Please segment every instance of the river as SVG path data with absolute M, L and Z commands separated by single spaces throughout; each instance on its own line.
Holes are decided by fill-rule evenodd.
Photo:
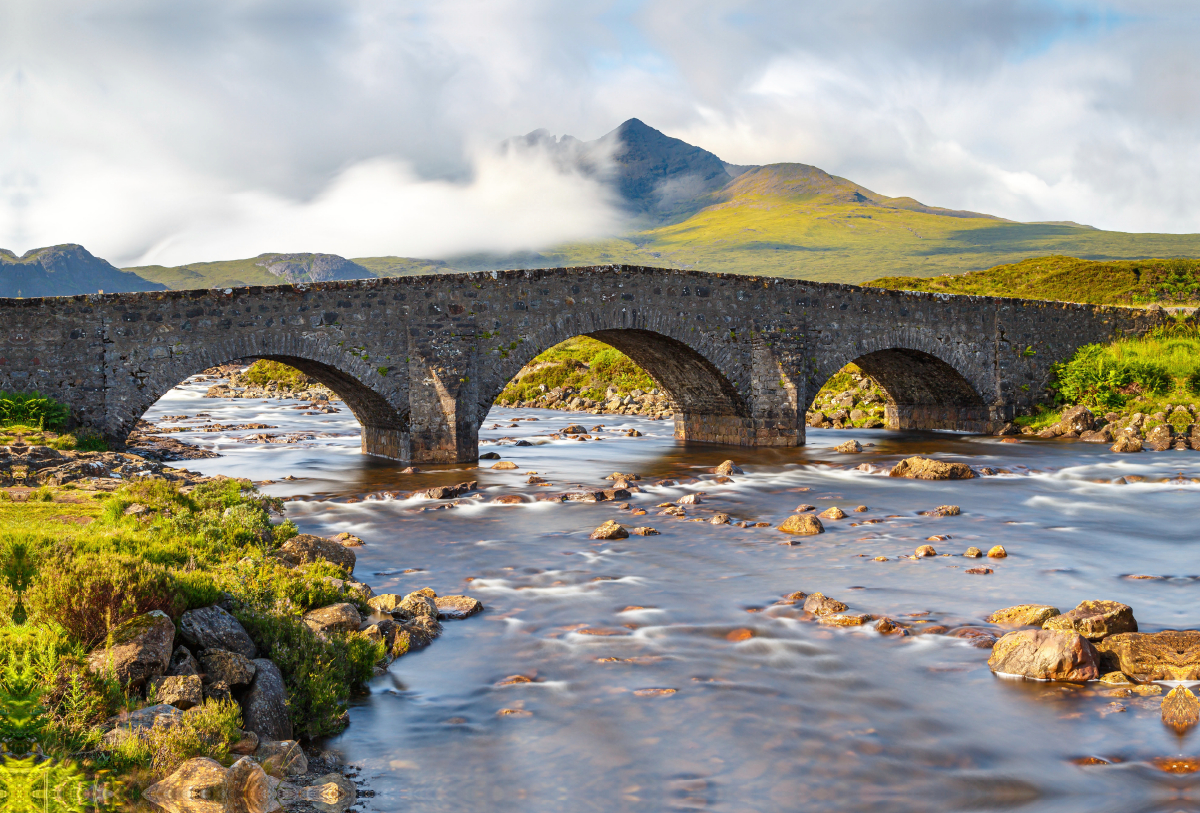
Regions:
M 515 472 L 450 464 L 407 475 L 400 464 L 359 455 L 358 425 L 349 413 L 303 415 L 294 402 L 202 399 L 207 383 L 186 383 L 162 399 L 145 417 L 205 413 L 224 424 L 254 422 L 327 436 L 289 445 L 244 443 L 249 432 L 178 434 L 224 456 L 176 464 L 197 471 L 275 481 L 262 490 L 289 499 L 286 512 L 304 532 L 327 535 L 347 530 L 361 537 L 356 574 L 380 593 L 431 587 L 439 594 L 469 593 L 484 602 L 486 613 L 450 623 L 434 645 L 399 659 L 353 704 L 346 733 L 323 744 L 359 768 L 374 793 L 364 809 L 383 811 L 662 811 L 1165 811 L 1200 810 L 1200 773 L 1178 775 L 1157 768 L 1155 760 L 1200 754 L 1195 733 L 1180 736 L 1160 722 L 1158 697 L 1113 698 L 1099 688 L 998 678 L 987 667 L 989 650 L 948 634 L 882 636 L 869 627 L 831 628 L 805 620 L 798 605 L 776 604 L 786 593 L 820 591 L 861 611 L 924 627 L 981 627 L 989 612 L 1018 603 L 1048 603 L 1065 611 L 1084 599 L 1112 599 L 1132 605 L 1142 631 L 1194 627 L 1199 573 L 1194 546 L 1200 455 L 1190 451 L 1117 455 L 1103 445 L 886 430 L 808 430 L 808 446 L 793 450 L 682 445 L 666 420 L 494 408 L 484 427 L 481 447 L 519 465 Z M 966 481 L 925 482 L 886 477 L 891 464 L 916 453 L 1009 472 Z M 641 475 L 629 504 L 536 501 L 575 485 L 603 488 L 614 471 Z M 817 536 L 789 537 L 773 529 L 801 503 L 847 511 Z M 460 499 L 457 505 L 387 495 L 477 479 L 483 499 Z M 608 519 L 656 528 L 661 535 L 600 542 L 587 536 Z M 572 422 L 605 427 L 589 441 L 548 440 L 543 436 Z M 685 518 L 658 515 L 657 504 L 704 492 Z M 746 471 L 720 485 L 708 471 L 729 457 Z M 1006 559 L 965 559 L 964 549 L 1004 545 Z M 949 538 L 927 543 L 951 557 L 903 559 L 933 535 Z M 692 522 L 719 512 L 766 528 Z M 861 454 L 835 454 L 832 447 L 852 437 L 868 445 Z M 961 506 L 960 517 L 920 516 L 943 503 Z M 490 504 L 500 494 L 523 495 L 521 505 Z M 532 471 L 554 486 L 526 485 Z M 498 685 L 516 674 L 530 682 Z

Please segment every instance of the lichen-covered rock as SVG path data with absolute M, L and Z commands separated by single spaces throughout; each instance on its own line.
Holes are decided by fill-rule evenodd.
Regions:
M 216 649 L 209 649 L 202 653 L 199 660 L 204 682 L 211 683 L 222 681 L 231 687 L 249 685 L 253 678 L 256 670 L 254 662 L 239 653 Z
M 818 622 L 825 625 L 834 626 L 862 626 L 870 622 L 874 618 L 870 615 L 865 613 L 851 612 L 838 612 L 819 616 Z
M 1190 682 L 1200 680 L 1200 630 L 1166 630 L 1147 634 L 1131 632 L 1113 634 L 1096 643 L 1097 650 L 1115 659 L 1122 673 L 1141 683 L 1170 680 Z
M 1161 720 L 1181 734 L 1200 722 L 1200 700 L 1186 687 L 1181 685 L 1173 688 L 1163 699 L 1161 703 Z
M 368 600 L 367 605 L 378 612 L 387 613 L 393 613 L 399 606 L 403 599 L 403 595 L 387 593 L 377 595 Z
M 413 619 L 421 617 L 426 617 L 436 620 L 438 616 L 438 610 L 436 604 L 436 596 L 430 596 L 420 591 L 415 591 L 406 595 L 393 613 L 397 617 L 404 619 Z
M 340 603 L 312 610 L 304 614 L 302 618 L 303 623 L 316 633 L 321 634 L 333 632 L 355 632 L 361 627 L 362 620 L 357 608 L 351 603 Z
M 103 673 L 111 669 L 113 674 L 122 685 L 136 689 L 142 686 L 151 678 L 164 674 L 170 663 L 175 629 L 174 625 L 165 613 L 155 610 L 131 619 L 119 625 L 111 631 L 105 644 L 92 652 L 88 657 L 88 668 L 94 672 Z
M 627 538 L 629 535 L 627 530 L 621 525 L 613 520 L 609 520 L 604 523 L 593 531 L 589 537 L 590 539 L 611 540 Z
M 199 675 L 200 671 L 199 664 L 187 647 L 180 645 L 174 650 L 166 674 L 176 676 Z
M 1173 443 L 1173 438 L 1171 427 L 1165 424 L 1161 424 L 1152 428 L 1146 432 L 1144 445 L 1154 451 L 1162 451 L 1170 449 Z
M 785 533 L 797 535 L 813 535 L 823 533 L 824 529 L 822 524 L 818 518 L 811 514 L 796 514 L 787 518 L 777 529 Z
M 292 738 L 292 725 L 288 716 L 286 705 L 287 694 L 282 674 L 276 665 L 268 659 L 262 658 L 254 660 L 256 672 L 248 690 L 240 702 L 243 715 L 243 728 L 254 732 L 261 740 L 284 740 Z
M 212 605 L 184 612 L 180 620 L 180 633 L 184 640 L 194 651 L 212 648 L 228 650 L 252 659 L 256 656 L 257 650 L 249 635 L 236 618 L 219 606 Z
M 356 556 L 352 550 L 332 540 L 308 534 L 300 534 L 288 540 L 280 549 L 278 553 L 280 558 L 292 565 L 299 565 L 322 560 L 330 562 L 339 567 L 348 575 L 352 575 L 356 562 Z
M 843 453 L 850 454 L 861 453 L 862 447 L 860 443 L 856 440 L 849 440 L 835 447 L 834 451 L 838 453 Z
M 203 701 L 203 687 L 200 677 L 196 675 L 175 675 L 150 678 L 149 686 L 157 702 L 170 705 L 181 710 L 185 710 L 200 705 Z
M 819 514 L 820 517 L 833 520 L 839 520 L 845 518 L 846 514 L 843 510 L 836 506 L 833 506 Z
M 915 551 L 914 555 L 918 558 L 934 557 L 938 554 L 932 545 L 920 545 Z
M 1142 452 L 1143 448 L 1141 440 L 1133 435 L 1121 434 L 1116 439 L 1111 447 L 1111 451 L 1121 453 Z
M 392 653 L 396 658 L 408 651 L 429 645 L 443 631 L 440 623 L 434 618 L 426 616 L 420 616 L 403 622 L 397 632 L 393 647 Z
M 1059 609 L 1048 605 L 1022 604 L 1000 609 L 987 616 L 986 621 L 1003 626 L 1034 626 L 1041 627 L 1049 619 L 1060 614 Z
M 1059 422 L 1063 434 L 1070 432 L 1081 433 L 1095 429 L 1096 420 L 1094 414 L 1086 406 L 1078 405 L 1069 408 L 1063 412 Z
M 435 603 L 439 619 L 446 620 L 463 619 L 480 612 L 484 609 L 482 603 L 473 597 L 462 595 L 437 596 Z
M 890 472 L 890 476 L 913 479 L 934 480 L 971 479 L 976 477 L 975 472 L 966 464 L 957 462 L 951 463 L 918 456 L 914 456 L 899 462 Z
M 1095 601 L 1089 600 L 1082 602 L 1069 612 L 1051 617 L 1043 624 L 1044 629 L 1053 630 L 1068 630 L 1076 632 L 1094 642 L 1116 633 L 1138 632 L 1138 625 L 1129 606 L 1118 602 L 1103 600 Z
M 1096 680 L 1100 674 L 1098 653 L 1088 640 L 1076 633 L 1042 629 L 1038 630 L 1020 630 L 1007 633 L 994 644 L 988 663 L 993 672 L 1009 675 L 1018 675 L 1035 679 L 1079 682 Z
M 822 616 L 838 613 L 842 613 L 848 609 L 847 605 L 835 599 L 830 598 L 819 592 L 815 592 L 808 595 L 804 601 L 803 608 L 806 612 L 812 613 L 813 615 Z

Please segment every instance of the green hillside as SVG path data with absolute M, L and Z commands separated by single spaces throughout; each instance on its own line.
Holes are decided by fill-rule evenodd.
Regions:
M 875 287 L 954 294 L 987 295 L 1065 301 L 1092 304 L 1141 305 L 1155 303 L 1167 306 L 1196 305 L 1200 298 L 1200 262 L 1188 259 L 1154 259 L 1130 261 L 1095 261 L 1062 256 L 1034 258 L 966 274 L 928 278 L 908 276 L 883 277 L 864 284 Z

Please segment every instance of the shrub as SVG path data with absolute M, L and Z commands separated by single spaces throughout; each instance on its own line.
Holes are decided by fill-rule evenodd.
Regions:
M 85 646 L 89 648 L 103 641 L 108 630 L 129 619 L 153 610 L 160 610 L 172 616 L 180 614 L 186 601 L 170 571 L 162 565 L 147 561 L 141 557 L 122 554 L 76 554 L 65 552 L 56 554 L 41 563 L 38 576 L 28 590 L 25 602 L 31 618 L 37 621 L 53 622 L 67 630 Z
M 297 736 L 315 737 L 340 732 L 344 726 L 342 720 L 351 686 L 358 686 L 370 679 L 374 664 L 384 656 L 384 647 L 358 634 L 342 635 L 334 634 L 325 639 L 319 638 L 296 617 L 274 610 L 262 610 L 244 606 L 235 610 L 234 614 L 247 630 L 262 653 L 276 663 L 282 674 L 289 694 L 288 711 Z
M 1105 346 L 1093 344 L 1081 347 L 1070 361 L 1054 366 L 1055 387 L 1061 401 L 1111 409 L 1121 408 L 1133 395 L 1151 395 L 1170 392 L 1173 382 L 1165 365 L 1154 362 L 1117 359 Z
M 1187 376 L 1185 380 L 1185 385 L 1189 393 L 1196 395 L 1200 395 L 1200 367 L 1195 367 Z
M 231 700 L 218 701 L 210 698 L 203 704 L 185 711 L 177 724 L 172 726 L 158 726 L 131 732 L 121 740 L 114 753 L 114 767 L 122 768 L 149 765 L 155 779 L 167 776 L 187 759 L 202 756 L 222 761 L 228 758 L 230 744 L 240 736 L 241 713 L 237 703 Z
M 300 371 L 282 363 L 265 359 L 260 359 L 250 366 L 241 376 L 246 381 L 259 386 L 264 386 L 270 383 L 274 383 L 284 388 L 290 389 L 308 386 L 310 382 L 309 377 Z
M 0 391 L 0 424 L 10 426 L 19 424 L 46 430 L 58 430 L 65 426 L 70 417 L 69 409 L 65 405 L 50 397 L 35 391 L 23 393 Z

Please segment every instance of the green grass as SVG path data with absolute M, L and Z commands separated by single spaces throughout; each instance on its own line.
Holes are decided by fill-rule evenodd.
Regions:
M 541 393 L 540 385 L 545 385 L 547 390 L 563 387 L 571 387 L 583 397 L 602 401 L 609 386 L 615 386 L 623 396 L 635 389 L 649 391 L 657 386 L 647 373 L 624 354 L 608 345 L 587 336 L 578 336 L 552 347 L 535 357 L 501 393 L 495 403 L 502 404 L 531 400 Z
M 1062 255 L 1035 258 L 967 274 L 929 278 L 905 277 L 884 277 L 865 283 L 875 287 L 945 293 L 1044 299 L 1092 304 L 1139 305 L 1157 303 L 1169 306 L 1195 304 L 1200 297 L 1200 261 L 1189 259 L 1152 259 L 1128 261 L 1091 261 Z

